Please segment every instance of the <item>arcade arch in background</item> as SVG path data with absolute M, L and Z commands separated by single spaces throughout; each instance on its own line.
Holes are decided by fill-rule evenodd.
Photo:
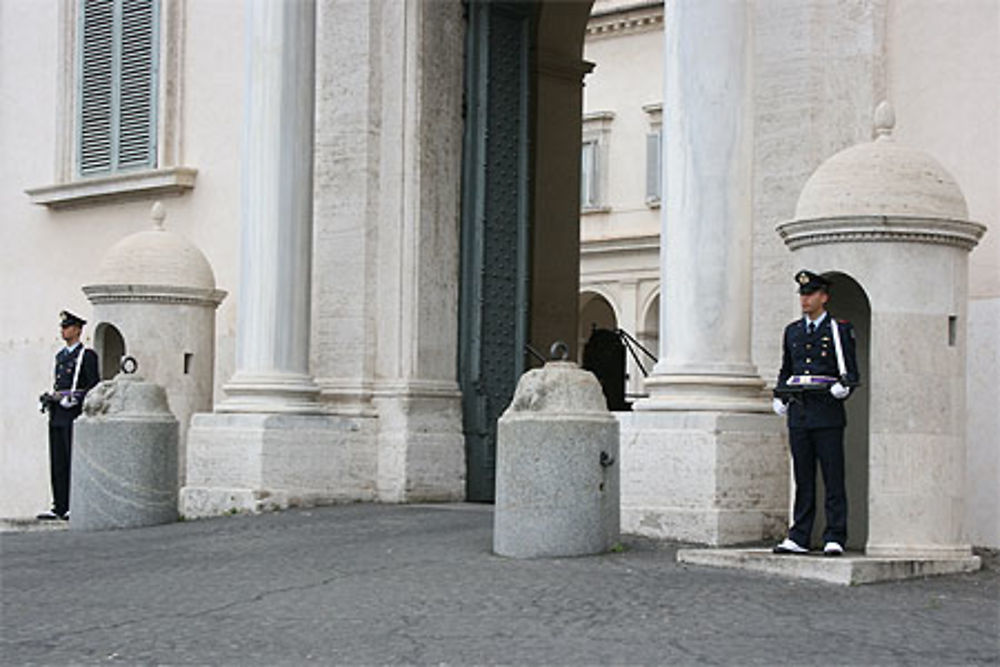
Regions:
M 636 334 L 637 339 L 653 354 L 659 356 L 660 308 L 660 298 L 659 289 L 649 296 L 642 309 L 641 328 Z
M 594 328 L 614 330 L 618 328 L 618 316 L 609 298 L 595 291 L 588 291 L 581 292 L 579 300 L 578 349 L 582 359 L 582 351 Z

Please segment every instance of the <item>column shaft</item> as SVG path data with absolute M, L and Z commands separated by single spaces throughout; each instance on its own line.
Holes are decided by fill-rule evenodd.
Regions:
M 752 193 L 753 128 L 751 9 L 745 1 L 701 0 L 668 1 L 666 30 L 663 163 L 664 171 L 661 241 L 661 279 L 663 299 L 661 314 L 660 361 L 646 384 L 652 398 L 637 405 L 637 409 L 716 409 L 759 410 L 762 383 L 751 361 Z
M 310 294 L 312 223 L 314 78 L 315 62 L 315 4 L 311 1 L 248 0 L 247 5 L 247 51 L 241 206 L 241 276 L 239 296 L 236 373 L 225 388 L 228 398 L 218 407 L 222 411 L 257 412 L 315 412 L 317 388 L 309 374 Z

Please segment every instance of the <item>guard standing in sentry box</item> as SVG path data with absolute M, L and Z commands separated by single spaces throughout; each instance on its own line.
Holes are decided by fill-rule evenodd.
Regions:
M 826 311 L 830 282 L 822 276 L 803 270 L 794 275 L 798 284 L 803 317 L 789 324 L 784 330 L 782 363 L 774 393 L 773 409 L 776 413 L 787 417 L 795 483 L 794 518 L 788 537 L 772 549 L 779 554 L 808 554 L 816 508 L 816 463 L 819 462 L 824 481 L 826 522 L 823 553 L 828 556 L 840 556 L 846 543 L 847 509 L 843 436 L 846 420 L 843 402 L 860 380 L 856 359 L 854 330 L 849 322 L 834 320 Z
M 49 520 L 58 519 L 69 520 L 69 497 L 73 426 L 75 419 L 81 414 L 83 400 L 86 393 L 100 382 L 97 353 L 92 350 L 85 348 L 80 340 L 85 320 L 67 311 L 61 311 L 60 316 L 61 334 L 66 346 L 56 354 L 53 391 L 43 393 L 40 398 L 42 412 L 49 412 L 49 446 L 50 472 L 53 501 L 52 509 L 37 515 L 38 519 Z

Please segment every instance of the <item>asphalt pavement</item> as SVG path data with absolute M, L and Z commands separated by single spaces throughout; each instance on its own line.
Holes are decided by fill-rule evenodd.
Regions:
M 514 560 L 491 554 L 492 507 L 469 504 L 426 506 L 360 504 L 194 521 L 123 531 L 20 530 L 0 534 L 0 662 L 5 665 L 118 664 L 207 665 L 371 665 L 394 664 L 473 665 L 1000 665 L 1000 573 L 995 567 L 977 573 L 854 587 L 845 587 L 738 571 L 676 564 L 676 544 L 624 537 L 622 551 L 600 556 L 562 559 Z

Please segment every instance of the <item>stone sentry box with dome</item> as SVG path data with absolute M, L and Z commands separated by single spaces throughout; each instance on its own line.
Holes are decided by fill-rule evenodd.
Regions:
M 171 410 L 179 421 L 178 482 L 184 484 L 187 427 L 192 413 L 212 410 L 214 384 L 215 314 L 227 292 L 216 289 L 214 273 L 203 253 L 188 240 L 164 228 L 166 211 L 158 201 L 152 208 L 153 228 L 130 235 L 113 246 L 99 263 L 97 282 L 82 289 L 94 307 L 95 330 L 94 343 L 102 362 L 102 379 L 109 379 L 117 370 L 122 356 L 127 354 L 136 358 L 145 377 L 165 388 Z
M 977 566 L 964 531 L 965 473 L 966 306 L 968 299 L 968 255 L 986 230 L 983 225 L 969 221 L 965 199 L 957 183 L 935 159 L 925 153 L 897 143 L 891 134 L 895 121 L 891 106 L 882 102 L 875 114 L 875 140 L 840 151 L 819 167 L 806 184 L 799 198 L 794 219 L 776 228 L 800 264 L 832 278 L 831 313 L 844 318 L 844 295 L 853 292 L 870 305 L 870 322 L 855 323 L 866 334 L 870 364 L 866 382 L 868 399 L 850 407 L 866 422 L 868 442 L 867 464 L 855 469 L 867 473 L 867 507 L 851 507 L 849 512 L 867 512 L 867 541 L 864 545 L 866 556 L 954 561 L 957 570 Z

